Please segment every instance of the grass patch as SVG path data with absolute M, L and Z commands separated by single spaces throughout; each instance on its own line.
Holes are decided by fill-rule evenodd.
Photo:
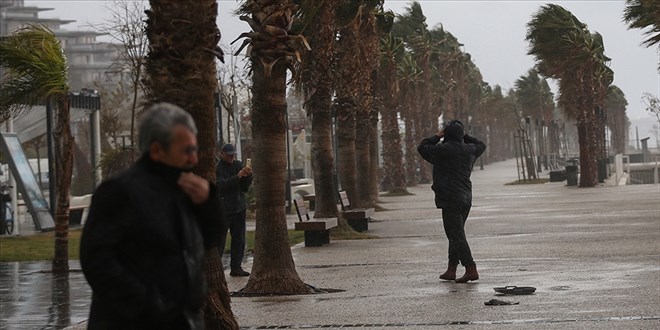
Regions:
M 504 184 L 507 185 L 511 185 L 530 184 L 543 184 L 550 181 L 550 179 L 548 178 L 540 178 L 538 179 L 532 179 L 522 180 L 518 180 L 508 183 Z
M 40 233 L 27 236 L 4 236 L 0 237 L 0 262 L 19 261 L 52 261 L 54 254 L 54 232 Z M 81 229 L 69 230 L 69 260 L 79 260 L 79 252 Z M 300 231 L 288 230 L 289 242 L 291 246 L 304 241 L 304 232 Z M 254 231 L 248 231 L 246 234 L 247 250 L 254 251 Z M 226 243 L 225 254 L 230 250 L 231 239 L 229 234 Z
M 39 233 L 28 236 L 5 236 L 0 239 L 0 262 L 17 261 L 35 261 L 52 260 L 54 255 L 54 232 L 48 232 L 46 233 Z M 79 250 L 81 229 L 69 230 L 69 259 L 74 260 L 79 259 Z
M 288 230 L 289 243 L 291 247 L 292 246 L 304 241 L 304 231 Z M 254 243 L 255 231 L 246 231 L 246 251 L 254 251 Z M 229 253 L 231 245 L 231 235 L 228 234 L 226 243 L 224 253 Z
M 330 236 L 332 240 L 345 240 L 366 239 L 375 239 L 380 237 L 372 235 L 355 231 L 349 226 L 338 226 L 330 230 Z
M 392 191 L 390 192 L 380 194 L 380 196 L 393 197 L 403 196 L 407 196 L 416 195 L 407 191 Z

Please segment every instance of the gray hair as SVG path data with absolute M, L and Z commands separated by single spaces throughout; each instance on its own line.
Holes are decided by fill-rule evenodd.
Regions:
M 159 142 L 165 149 L 169 149 L 172 139 L 173 128 L 178 125 L 182 125 L 196 135 L 197 129 L 194 120 L 190 114 L 174 104 L 166 103 L 157 103 L 150 106 L 143 114 L 140 119 L 139 128 L 139 150 L 141 154 L 148 152 L 152 142 Z

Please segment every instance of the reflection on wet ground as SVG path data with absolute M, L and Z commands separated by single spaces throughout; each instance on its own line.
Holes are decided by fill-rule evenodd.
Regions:
M 91 301 L 91 289 L 87 283 L 81 270 L 79 261 L 73 260 L 69 261 L 70 271 L 67 275 L 56 275 L 51 272 L 52 263 L 48 261 L 30 262 L 0 262 L 0 330 L 55 329 L 61 329 L 87 320 Z M 229 265 L 229 254 L 224 254 L 223 259 L 223 265 Z M 245 253 L 249 263 L 252 257 L 251 253 Z
M 91 298 L 91 290 L 84 278 L 77 261 L 70 261 L 70 273 L 63 275 L 55 275 L 50 270 L 53 263 L 44 261 L 45 262 L 8 262 L 0 263 L 0 329 L 16 330 L 21 329 L 60 329 L 87 320 Z

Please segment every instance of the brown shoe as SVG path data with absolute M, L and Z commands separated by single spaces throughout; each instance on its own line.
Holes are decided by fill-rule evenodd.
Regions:
M 230 276 L 235 277 L 245 277 L 250 275 L 250 273 L 246 271 L 241 268 L 233 270 L 230 271 Z
M 453 264 L 449 264 L 447 269 L 444 273 L 439 276 L 440 279 L 445 280 L 454 280 L 456 279 L 456 275 L 457 265 Z
M 466 271 L 465 273 L 462 277 L 455 280 L 456 283 L 467 283 L 468 281 L 472 281 L 480 279 L 477 270 L 476 265 L 472 265 L 470 266 L 466 266 Z

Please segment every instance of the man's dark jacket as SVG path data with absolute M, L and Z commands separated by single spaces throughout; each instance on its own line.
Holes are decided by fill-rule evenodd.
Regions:
M 212 247 L 223 224 L 222 210 L 217 195 L 217 188 L 212 184 L 208 202 L 196 206 L 177 184 L 181 171 L 152 161 L 144 155 L 135 165 L 118 177 L 109 180 L 100 185 L 93 196 L 88 217 L 81 238 L 80 261 L 85 276 L 92 289 L 92 302 L 88 325 L 89 329 L 202 329 L 201 307 L 206 297 L 206 285 L 203 273 L 204 250 Z
M 241 161 L 235 160 L 231 163 L 229 163 L 219 160 L 216 166 L 216 183 L 218 187 L 220 196 L 223 202 L 223 206 L 226 214 L 234 214 L 246 210 L 247 204 L 244 193 L 246 193 L 253 179 L 252 175 L 241 178 L 238 177 L 238 172 L 244 167 Z
M 443 143 L 439 143 L 441 138 L 435 135 L 425 139 L 418 145 L 418 151 L 423 158 L 433 165 L 433 184 L 432 188 L 435 193 L 435 203 L 438 208 L 462 208 L 471 206 L 472 196 L 472 185 L 470 179 L 472 168 L 476 160 L 485 150 L 485 144 L 473 137 L 466 135 L 461 138 L 449 136 L 445 136 Z

